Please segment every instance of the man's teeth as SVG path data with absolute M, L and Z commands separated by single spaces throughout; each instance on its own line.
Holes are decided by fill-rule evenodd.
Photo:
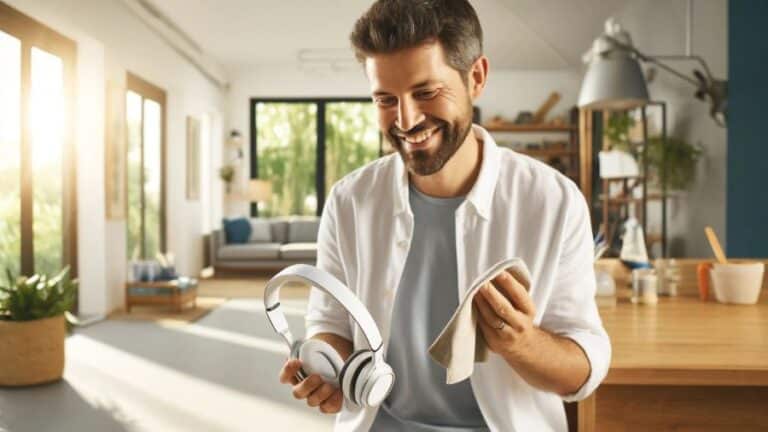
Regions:
M 434 129 L 427 131 L 422 132 L 419 134 L 413 137 L 405 137 L 406 141 L 412 144 L 419 144 L 423 142 L 434 134 L 438 129 L 439 128 L 434 128 Z

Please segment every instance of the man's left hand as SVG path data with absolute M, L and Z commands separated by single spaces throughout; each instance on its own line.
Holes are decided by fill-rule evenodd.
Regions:
M 538 328 L 534 326 L 535 306 L 523 284 L 518 282 L 509 272 L 505 271 L 477 291 L 473 301 L 475 306 L 479 312 L 478 324 L 490 349 L 503 357 L 509 362 L 529 351 L 538 335 Z

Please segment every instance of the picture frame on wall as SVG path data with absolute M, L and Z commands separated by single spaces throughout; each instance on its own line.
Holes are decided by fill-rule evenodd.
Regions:
M 199 200 L 200 188 L 200 119 L 192 116 L 187 116 L 186 129 L 186 196 L 187 200 Z
M 106 91 L 105 134 L 105 191 L 106 197 L 105 208 L 107 220 L 125 220 L 127 212 L 127 142 L 125 120 L 125 98 L 126 90 L 124 86 L 112 81 L 108 81 Z

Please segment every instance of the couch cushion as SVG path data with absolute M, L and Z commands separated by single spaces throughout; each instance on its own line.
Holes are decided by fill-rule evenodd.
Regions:
M 248 219 L 245 218 L 229 219 L 224 218 L 222 222 L 227 244 L 243 244 L 248 242 L 251 234 L 251 225 Z
M 317 237 L 319 225 L 319 220 L 315 218 L 310 219 L 298 219 L 290 221 L 288 231 L 288 243 L 312 243 L 317 241 Z
M 280 251 L 280 244 L 274 243 L 249 243 L 251 244 L 235 245 L 229 245 L 221 247 L 218 252 L 218 258 L 222 260 L 239 260 L 262 259 L 279 259 Z
M 279 218 L 281 219 L 271 219 L 269 220 L 271 232 L 271 242 L 276 243 L 288 243 L 288 219 Z
M 253 243 L 268 243 L 272 242 L 271 227 L 269 220 L 258 218 L 250 218 L 251 229 L 250 242 Z
M 317 251 L 317 247 L 316 243 L 290 243 L 281 245 L 280 250 L 280 255 L 282 259 L 316 259 Z

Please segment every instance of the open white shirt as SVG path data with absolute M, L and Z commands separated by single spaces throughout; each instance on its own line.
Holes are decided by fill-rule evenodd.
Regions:
M 591 395 L 608 372 L 612 348 L 596 308 L 592 234 L 588 208 L 583 196 L 573 181 L 537 160 L 497 146 L 488 131 L 473 124 L 473 132 L 482 143 L 482 165 L 475 184 L 455 213 L 457 268 L 459 302 L 474 279 L 502 258 L 521 257 L 531 272 L 531 296 L 536 308 L 534 324 L 550 332 L 574 340 L 586 353 L 591 369 L 588 381 L 574 394 L 564 397 L 529 386 L 499 355 L 491 353 L 486 362 L 476 364 L 470 380 L 477 402 L 490 429 L 503 432 L 568 431 L 562 401 L 577 401 Z M 386 354 L 394 300 L 408 253 L 413 230 L 413 219 L 408 200 L 408 174 L 400 155 L 393 154 L 377 160 L 351 173 L 334 185 L 326 202 L 318 235 L 318 267 L 331 273 L 351 289 L 368 309 L 381 331 Z M 306 324 L 308 337 L 321 332 L 330 332 L 352 340 L 355 350 L 368 349 L 362 333 L 342 307 L 330 296 L 313 287 L 310 295 Z M 379 408 L 351 409 L 346 403 L 336 419 L 335 431 L 368 431 Z

